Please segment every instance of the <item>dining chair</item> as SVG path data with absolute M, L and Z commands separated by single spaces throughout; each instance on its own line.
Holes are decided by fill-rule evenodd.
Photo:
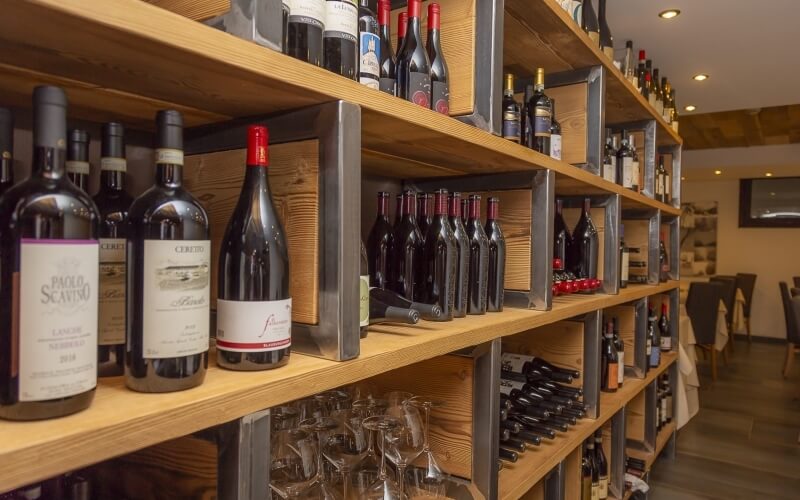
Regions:
M 734 352 L 735 348 L 734 344 L 733 325 L 734 311 L 736 296 L 736 277 L 734 276 L 717 275 L 710 278 L 711 283 L 712 282 L 720 283 L 723 287 L 722 300 L 725 305 L 726 309 L 725 321 L 728 328 L 729 336 L 729 344 L 731 352 Z
M 736 287 L 742 291 L 745 300 L 744 307 L 745 326 L 748 342 L 751 342 L 750 317 L 755 284 L 757 278 L 757 274 L 737 273 L 736 278 Z
M 779 285 L 784 310 L 787 338 L 786 356 L 784 364 L 783 373 L 784 378 L 787 378 L 795 355 L 800 353 L 800 297 L 794 297 L 790 296 L 789 288 L 786 282 L 780 282 Z
M 704 359 L 706 352 L 710 352 L 710 357 L 712 372 L 712 382 L 717 380 L 717 356 L 715 347 L 719 309 L 719 303 L 722 298 L 724 287 L 720 282 L 693 282 L 690 286 L 686 302 L 686 310 L 689 317 L 695 334 L 696 346 L 702 350 Z M 727 354 L 723 348 L 723 360 L 727 365 Z

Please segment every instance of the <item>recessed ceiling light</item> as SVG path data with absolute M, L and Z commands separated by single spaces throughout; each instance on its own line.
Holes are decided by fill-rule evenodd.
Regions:
M 659 13 L 658 16 L 664 19 L 672 19 L 676 17 L 680 14 L 681 11 L 677 9 L 669 9 Z
M 777 194 L 774 192 L 770 192 L 770 196 L 774 196 Z
M 693 76 L 693 80 L 698 81 L 704 81 L 708 79 L 709 77 L 709 75 L 708 74 L 704 74 L 700 73 L 702 74 L 697 74 Z
M 692 105 L 687 105 L 685 108 L 685 110 L 690 112 L 695 110 L 697 109 L 696 106 Z
M 768 172 L 764 175 L 767 177 L 772 177 L 773 174 L 770 172 Z
M 715 175 L 721 175 L 722 173 L 722 171 L 720 170 L 716 170 L 714 171 Z

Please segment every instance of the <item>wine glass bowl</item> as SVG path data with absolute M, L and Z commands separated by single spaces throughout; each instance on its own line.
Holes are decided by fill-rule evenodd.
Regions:
M 297 498 L 311 487 L 318 475 L 317 458 L 317 444 L 312 435 L 301 429 L 279 430 L 273 437 L 271 449 L 270 487 L 283 498 Z
M 414 396 L 412 393 L 405 391 L 392 391 L 385 394 L 384 398 L 388 403 L 389 407 L 399 406 Z

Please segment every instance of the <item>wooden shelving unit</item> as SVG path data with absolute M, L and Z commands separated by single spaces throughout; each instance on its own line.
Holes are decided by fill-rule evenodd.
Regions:
M 627 450 L 627 454 L 632 457 L 642 460 L 646 463 L 646 470 L 649 471 L 652 465 L 663 450 L 669 440 L 672 436 L 676 429 L 676 424 L 674 420 L 658 431 L 655 448 L 651 451 L 646 451 L 634 448 L 630 448 Z
M 658 376 L 677 360 L 677 353 L 672 352 L 663 354 L 661 363 L 657 369 L 651 370 L 644 379 L 626 378 L 623 387 L 614 394 L 602 394 L 599 419 L 594 420 L 584 419 L 577 425 L 570 428 L 568 432 L 551 441 L 543 440 L 542 445 L 538 447 L 530 447 L 515 464 L 505 464 L 499 475 L 500 498 L 504 500 L 514 500 L 521 497 L 546 475 L 554 467 L 568 456 L 575 448 L 580 446 L 590 436 Z

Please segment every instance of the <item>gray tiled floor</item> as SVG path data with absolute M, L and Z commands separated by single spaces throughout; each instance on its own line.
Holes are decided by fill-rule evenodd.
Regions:
M 727 366 L 719 366 L 717 382 L 711 384 L 709 364 L 700 359 L 698 369 L 701 376 L 700 413 L 678 433 L 676 461 L 661 458 L 654 466 L 651 476 L 651 500 L 740 499 L 800 499 L 800 445 L 797 440 L 800 429 L 800 363 L 796 363 L 788 379 L 784 380 L 781 375 L 785 346 L 775 344 L 752 343 L 737 340 L 737 350 Z

